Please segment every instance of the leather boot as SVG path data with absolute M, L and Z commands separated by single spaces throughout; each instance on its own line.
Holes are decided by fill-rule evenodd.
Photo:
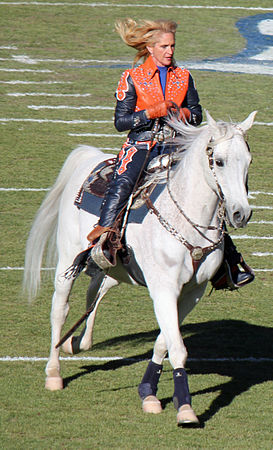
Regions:
M 245 262 L 241 254 L 237 250 L 232 240 L 228 234 L 226 234 L 224 242 L 225 246 L 224 251 L 224 260 L 217 272 L 211 280 L 212 285 L 216 290 L 221 289 L 226 289 L 233 290 L 243 286 L 249 283 L 254 280 L 255 276 L 253 271 Z M 239 270 L 239 265 L 242 267 L 243 271 Z
M 241 271 L 237 265 L 230 266 L 226 259 L 224 260 L 217 272 L 211 280 L 212 285 L 216 290 L 223 289 L 234 290 L 247 284 L 254 280 L 255 276 L 251 268 L 246 269 L 242 262 L 241 264 L 245 271 Z
M 98 225 L 87 235 L 88 242 L 89 241 L 92 245 L 96 239 L 97 239 L 104 233 L 111 230 L 111 227 L 105 227 Z

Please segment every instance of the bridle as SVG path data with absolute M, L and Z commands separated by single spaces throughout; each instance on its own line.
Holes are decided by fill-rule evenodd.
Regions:
M 224 234 L 226 233 L 225 222 L 225 211 L 226 213 L 224 195 L 221 187 L 218 181 L 214 165 L 214 147 L 224 141 L 231 139 L 231 136 L 213 140 L 211 139 L 206 148 L 206 152 L 208 159 L 208 164 L 214 178 L 216 185 L 219 201 L 217 209 L 217 216 L 219 220 L 219 226 L 203 226 L 192 221 L 183 210 L 175 198 L 171 190 L 170 181 L 170 170 L 172 163 L 172 154 L 169 155 L 169 159 L 167 167 L 167 182 L 166 184 L 169 196 L 179 212 L 196 231 L 211 244 L 206 247 L 194 246 L 185 238 L 165 219 L 154 205 L 148 196 L 146 196 L 146 204 L 149 210 L 154 214 L 155 214 L 158 220 L 165 229 L 189 250 L 191 255 L 194 271 L 196 271 L 199 266 L 201 260 L 204 256 L 217 248 L 222 242 L 224 238 Z M 219 231 L 219 238 L 215 241 L 213 241 L 205 235 L 206 234 L 201 230 L 215 230 Z

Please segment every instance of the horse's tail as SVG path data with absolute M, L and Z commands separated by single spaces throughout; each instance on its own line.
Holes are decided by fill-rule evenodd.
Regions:
M 30 300 L 35 298 L 40 288 L 42 263 L 45 252 L 47 253 L 47 265 L 56 264 L 56 260 L 57 254 L 56 245 L 58 218 L 61 198 L 63 191 L 69 180 L 72 174 L 79 165 L 99 151 L 93 147 L 83 146 L 78 146 L 67 158 L 53 186 L 48 193 L 41 205 L 34 220 L 26 245 L 25 258 L 23 289 L 25 293 L 27 293 Z

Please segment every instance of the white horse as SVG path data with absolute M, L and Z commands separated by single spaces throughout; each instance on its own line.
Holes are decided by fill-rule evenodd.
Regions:
M 144 276 L 149 293 L 153 301 L 155 314 L 160 328 L 160 333 L 155 342 L 153 355 L 139 388 L 144 412 L 161 413 L 161 405 L 156 396 L 157 386 L 164 359 L 167 353 L 174 372 L 174 403 L 178 411 L 177 418 L 178 424 L 197 424 L 198 420 L 192 409 L 185 368 L 187 353 L 180 331 L 180 325 L 187 314 L 192 310 L 204 293 L 207 284 L 219 267 L 223 258 L 223 247 L 221 226 L 223 209 L 225 213 L 225 218 L 233 228 L 245 227 L 251 214 L 246 189 L 246 182 L 251 156 L 244 135 L 253 124 L 256 112 L 252 112 L 243 122 L 237 124 L 217 122 L 207 113 L 207 124 L 197 128 L 176 121 L 174 125 L 179 136 L 178 144 L 183 150 L 180 154 L 180 161 L 170 170 L 168 182 L 141 223 L 129 223 L 126 232 L 126 241 L 133 250 L 136 261 Z M 74 280 L 62 277 L 78 253 L 87 248 L 88 242 L 86 236 L 99 218 L 75 207 L 74 201 L 85 179 L 97 164 L 113 156 L 103 153 L 94 147 L 80 146 L 69 155 L 54 185 L 40 207 L 30 233 L 26 249 L 24 284 L 31 297 L 35 297 L 40 285 L 40 273 L 43 255 L 48 243 L 51 250 L 57 249 L 58 260 L 55 277 L 55 290 L 53 295 L 51 315 L 52 339 L 50 356 L 46 368 L 46 388 L 52 390 L 62 389 L 63 383 L 60 373 L 59 350 L 56 346 L 61 337 L 61 331 L 69 310 L 68 299 Z M 104 276 L 101 272 L 91 283 L 89 293 L 96 292 L 103 281 L 96 307 L 86 322 L 86 326 L 80 337 L 75 338 L 77 351 L 90 349 L 92 342 L 92 332 L 96 311 L 100 301 L 109 289 L 121 282 L 137 284 L 119 263 Z M 73 353 L 73 336 L 61 347 L 65 352 Z

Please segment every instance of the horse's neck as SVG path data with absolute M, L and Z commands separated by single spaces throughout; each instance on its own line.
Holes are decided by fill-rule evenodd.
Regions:
M 187 216 L 194 222 L 207 226 L 212 224 L 216 225 L 216 216 L 217 212 L 218 198 L 206 181 L 205 175 L 205 171 L 209 170 L 208 161 L 206 160 L 205 151 L 200 157 L 200 152 L 197 147 L 191 151 L 190 149 L 183 162 L 176 172 L 172 181 L 171 182 L 171 190 L 173 190 L 178 201 Z

